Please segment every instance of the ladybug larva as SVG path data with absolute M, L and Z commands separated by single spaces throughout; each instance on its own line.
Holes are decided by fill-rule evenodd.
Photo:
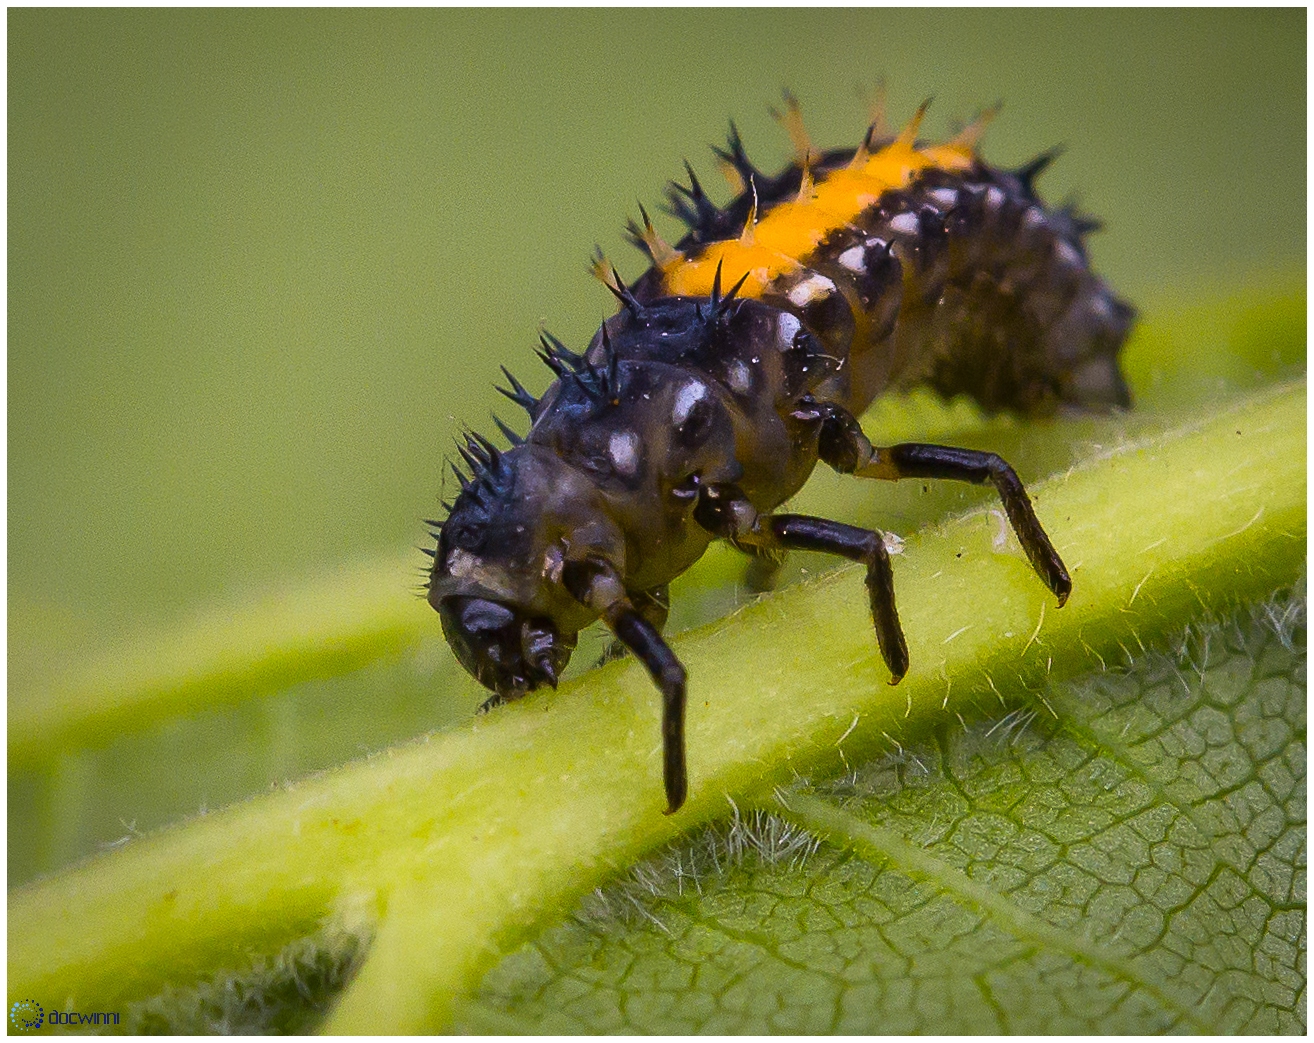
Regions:
M 1096 225 L 1070 208 L 1047 209 L 1032 187 L 1052 153 L 1010 172 L 986 165 L 975 146 L 989 113 L 945 143 L 930 146 L 916 137 L 926 106 L 896 135 L 877 117 L 856 150 L 813 152 L 793 98 L 787 95 L 783 121 L 795 145 L 795 162 L 773 178 L 753 167 L 732 124 L 728 148 L 716 151 L 739 194 L 726 207 L 715 206 L 688 167 L 689 184 L 668 187 L 669 209 L 689 230 L 674 247 L 660 239 L 646 213 L 628 231 L 652 265 L 631 287 L 599 257 L 594 269 L 621 304 L 580 354 L 544 333 L 540 356 L 556 377 L 538 398 L 505 370 L 510 387 L 498 389 L 527 411 L 532 425 L 524 438 L 499 423 L 512 448 L 502 451 L 477 434 L 459 448 L 470 473 L 455 469 L 462 488 L 438 532 L 427 596 L 459 661 L 493 693 L 487 707 L 559 680 L 581 629 L 599 619 L 645 665 L 663 696 L 664 787 L 668 814 L 683 805 L 688 788 L 684 746 L 686 671 L 663 637 L 669 582 L 695 563 L 715 538 L 765 557 L 794 549 L 828 552 L 864 564 L 876 639 L 894 685 L 910 668 L 895 604 L 893 573 L 881 532 L 776 510 L 804 485 L 819 460 L 842 474 L 886 480 L 940 478 L 992 484 L 1035 572 L 1062 606 L 1072 583 L 1013 468 L 993 453 L 928 444 L 871 445 L 856 419 L 879 394 L 927 384 L 946 397 L 965 392 L 987 410 L 1042 416 L 1063 407 L 1106 409 L 1130 404 L 1116 360 L 1134 314 L 1089 268 L 1083 238 Z

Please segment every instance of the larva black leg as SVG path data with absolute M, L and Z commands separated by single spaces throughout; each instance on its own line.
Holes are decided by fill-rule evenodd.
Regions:
M 872 616 L 882 656 L 892 676 L 890 684 L 898 684 L 909 668 L 909 655 L 895 606 L 892 569 L 882 535 L 878 532 L 819 518 L 799 515 L 778 515 L 769 519 L 770 529 L 781 549 L 811 550 L 835 554 L 867 565 L 866 582 Z
M 1012 527 L 1033 568 L 1056 596 L 1061 608 L 1072 591 L 1072 581 L 1061 558 L 1040 523 L 1022 483 L 1011 466 L 995 453 L 927 444 L 905 443 L 891 447 L 876 449 L 874 460 L 854 472 L 858 476 L 895 480 L 909 478 L 937 478 L 961 480 L 979 484 L 989 481 L 995 486 Z
M 981 484 L 989 480 L 995 487 L 1013 529 L 1034 570 L 1057 597 L 1060 608 L 1071 594 L 1072 582 L 1064 564 L 1041 525 L 1021 481 L 1011 466 L 995 453 L 936 445 L 911 443 L 879 448 L 873 447 L 852 415 L 835 404 L 806 402 L 799 406 L 820 421 L 819 454 L 822 460 L 841 473 L 885 480 L 916 478 L 955 479 Z
M 663 696 L 663 771 L 668 815 L 677 811 L 685 801 L 688 789 L 684 732 L 686 697 L 686 673 L 681 663 L 662 637 L 660 631 L 627 596 L 619 575 L 610 564 L 594 559 L 567 563 L 563 570 L 563 583 L 574 598 L 598 612 L 619 641 L 644 664 Z
M 811 516 L 785 515 L 761 518 L 740 490 L 732 486 L 704 487 L 694 517 L 705 528 L 739 546 L 753 546 L 774 550 L 811 550 L 835 554 L 867 565 L 866 581 L 871 611 L 882 656 L 892 676 L 890 684 L 897 684 L 908 670 L 909 658 L 906 643 L 898 618 L 894 597 L 892 569 L 882 535 L 878 532 Z
M 661 691 L 663 699 L 663 768 L 665 792 L 668 804 L 665 814 L 672 814 L 681 807 L 687 796 L 687 776 L 684 729 L 686 701 L 686 673 L 681 663 L 662 637 L 659 631 L 636 611 L 623 610 L 610 625 L 620 641 L 642 662 Z
M 628 597 L 637 611 L 660 633 L 664 631 L 670 608 L 669 589 L 666 584 L 648 591 L 630 592 Z M 626 645 L 618 639 L 612 639 L 598 661 L 599 666 L 623 657 L 629 651 Z

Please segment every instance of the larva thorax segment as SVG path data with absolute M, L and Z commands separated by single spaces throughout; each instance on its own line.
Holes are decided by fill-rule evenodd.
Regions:
M 719 292 L 705 299 L 667 299 L 626 307 L 601 327 L 586 351 L 578 355 L 545 333 L 540 354 L 557 377 L 537 400 L 512 378 L 508 396 L 525 408 L 534 422 L 524 442 L 503 453 L 474 438 L 462 451 L 471 470 L 441 532 L 428 594 L 459 657 L 473 674 L 506 699 L 556 680 L 580 629 L 598 617 L 569 592 L 562 577 L 569 563 L 602 562 L 636 593 L 661 587 L 691 567 L 715 537 L 693 518 L 699 494 L 707 485 L 739 487 L 765 513 L 799 489 L 816 463 L 816 430 L 790 420 L 788 407 L 825 381 L 834 371 L 834 360 L 794 314 Z
M 831 379 L 842 362 L 792 311 L 774 306 L 770 301 L 721 298 L 716 291 L 710 298 L 664 298 L 622 310 L 599 329 L 585 356 L 591 360 L 610 350 L 624 358 L 668 365 L 667 379 L 679 388 L 670 414 L 655 413 L 644 435 L 656 445 L 661 443 L 663 425 L 677 435 L 687 423 L 685 406 L 691 396 L 706 393 L 729 422 L 734 441 L 716 448 L 734 460 L 739 477 L 732 479 L 761 510 L 772 509 L 799 489 L 816 463 L 814 431 L 800 430 L 790 417 L 794 404 Z M 664 460 L 667 476 L 694 474 L 705 484 L 717 473 L 709 466 L 691 471 L 676 454 Z

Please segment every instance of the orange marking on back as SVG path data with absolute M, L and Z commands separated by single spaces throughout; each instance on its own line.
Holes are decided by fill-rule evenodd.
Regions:
M 752 235 L 710 244 L 664 272 L 666 293 L 683 296 L 709 296 L 718 263 L 724 265 L 723 280 L 731 284 L 747 272 L 749 277 L 740 292 L 740 297 L 759 297 L 778 277 L 800 269 L 832 231 L 852 222 L 890 190 L 906 187 L 916 174 L 929 167 L 956 172 L 970 167 L 974 154 L 970 145 L 957 141 L 918 150 L 912 140 L 921 112 L 902 135 L 857 166 L 833 170 L 815 183 L 811 193 L 773 205 L 752 227 Z
M 963 171 L 970 168 L 975 157 L 975 150 L 969 145 L 953 141 L 939 145 L 927 147 L 922 150 L 922 155 L 929 161 L 928 166 L 948 171 Z

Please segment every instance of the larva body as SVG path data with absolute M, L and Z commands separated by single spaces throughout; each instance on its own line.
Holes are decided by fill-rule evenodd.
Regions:
M 894 604 L 892 574 L 881 534 L 820 519 L 773 513 L 804 484 L 819 460 L 846 474 L 885 479 L 940 477 L 993 483 L 1032 566 L 1063 603 L 1072 584 L 1011 468 L 992 454 L 929 445 L 871 446 L 854 419 L 881 393 L 927 383 L 943 394 L 969 393 L 986 408 L 1031 414 L 1128 405 L 1116 359 L 1132 314 L 1088 268 L 1081 236 L 1092 226 L 1068 210 L 1046 210 L 1030 183 L 1048 157 L 1012 173 L 989 168 L 974 152 L 976 126 L 945 145 L 925 146 L 914 140 L 919 117 L 898 136 L 883 136 L 875 123 L 857 152 L 812 154 L 791 98 L 786 118 L 800 161 L 773 178 L 750 165 L 735 133 L 722 157 L 746 190 L 724 210 L 710 203 L 697 182 L 671 191 L 672 209 L 690 231 L 674 248 L 661 241 L 648 221 L 629 230 L 654 264 L 630 289 L 599 261 L 597 271 L 623 305 L 578 356 L 547 336 L 541 355 L 558 377 L 537 400 L 512 378 L 509 396 L 529 411 L 532 429 L 506 452 L 473 435 L 462 452 L 471 471 L 438 537 L 428 595 L 461 662 L 502 701 L 558 679 L 581 629 L 600 617 L 647 666 L 664 697 L 665 779 L 669 811 L 680 807 L 687 789 L 683 744 L 685 672 L 661 636 L 668 585 L 721 537 L 755 555 L 814 548 L 863 562 L 880 649 L 896 683 L 909 663 Z

